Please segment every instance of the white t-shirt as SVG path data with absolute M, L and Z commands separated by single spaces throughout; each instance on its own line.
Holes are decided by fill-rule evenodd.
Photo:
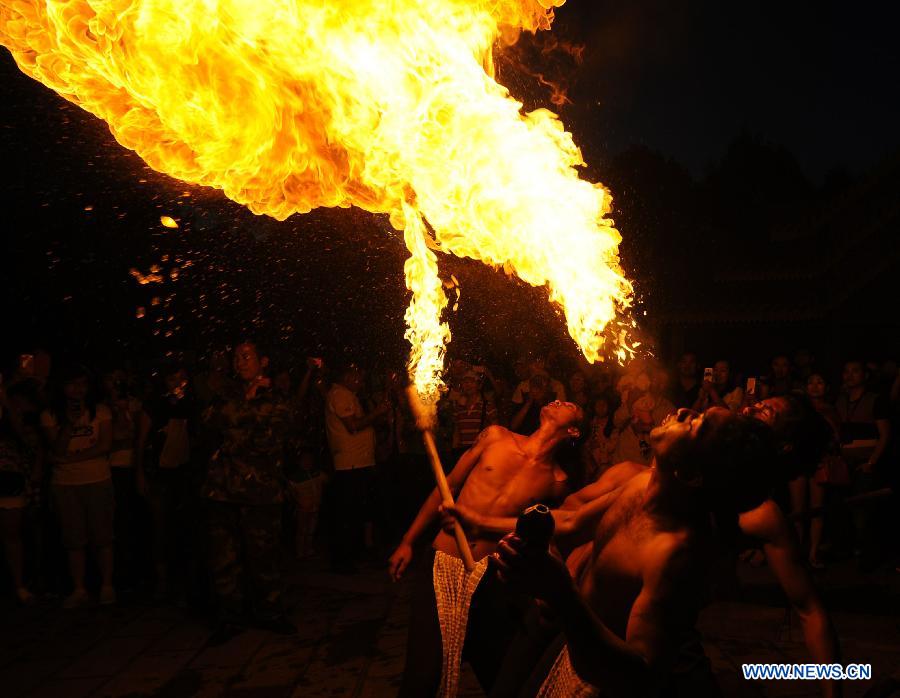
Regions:
M 55 464 L 53 469 L 52 484 L 63 485 L 82 485 L 105 481 L 111 477 L 108 453 L 95 457 L 73 462 Z M 66 456 L 76 456 L 80 452 L 94 447 L 98 443 L 101 423 L 112 421 L 112 413 L 106 405 L 98 404 L 92 421 L 87 410 L 84 411 L 75 426 L 66 452 Z M 55 439 L 60 427 L 56 417 L 46 409 L 41 415 L 41 424 L 51 439 Z
M 375 466 L 375 430 L 370 426 L 353 433 L 348 431 L 341 418 L 351 417 L 364 417 L 361 404 L 355 394 L 344 386 L 335 383 L 328 393 L 326 401 L 326 428 L 329 445 L 333 458 L 335 470 L 350 470 Z

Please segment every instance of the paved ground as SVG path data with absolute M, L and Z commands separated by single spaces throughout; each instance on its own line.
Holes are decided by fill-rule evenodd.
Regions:
M 0 608 L 0 695 L 73 698 L 84 696 L 228 696 L 363 698 L 395 695 L 402 669 L 408 607 L 406 586 L 392 586 L 381 571 L 371 570 L 352 577 L 308 570 L 292 573 L 293 618 L 301 629 L 296 637 L 287 638 L 256 630 L 247 631 L 218 646 L 208 646 L 210 632 L 204 624 L 176 607 L 132 604 L 65 612 L 50 604 L 30 609 Z M 704 613 L 701 624 L 709 657 L 726 696 L 816 696 L 815 686 L 800 682 L 747 683 L 740 678 L 740 663 L 808 661 L 797 621 L 786 614 L 767 571 L 742 568 L 742 588 L 731 592 L 732 601 L 716 603 Z M 845 661 L 871 662 L 876 678 L 900 667 L 900 576 L 891 570 L 862 579 L 849 563 L 828 570 L 822 579 L 843 644 Z M 482 695 L 470 674 L 465 673 L 461 694 L 468 698 Z M 848 684 L 845 696 L 861 696 L 873 682 Z

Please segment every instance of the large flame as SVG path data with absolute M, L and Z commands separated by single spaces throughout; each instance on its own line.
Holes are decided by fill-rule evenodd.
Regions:
M 443 351 L 449 333 L 438 316 L 444 304 L 431 247 L 501 267 L 533 285 L 548 285 L 550 299 L 563 307 L 569 332 L 590 361 L 629 353 L 623 315 L 630 303 L 631 289 L 618 264 L 619 235 L 607 217 L 611 200 L 601 186 L 578 178 L 581 153 L 554 113 L 541 109 L 528 113 L 493 78 L 492 50 L 497 42 L 513 42 L 521 30 L 549 29 L 553 7 L 565 0 L 0 0 L 0 42 L 9 49 L 23 71 L 107 122 L 118 142 L 138 153 L 151 167 L 181 180 L 214 187 L 256 212 L 280 219 L 321 206 L 354 206 L 389 215 L 394 226 L 403 230 L 412 255 L 405 269 L 414 298 L 407 317 L 413 350 L 411 372 L 422 397 L 437 395 Z

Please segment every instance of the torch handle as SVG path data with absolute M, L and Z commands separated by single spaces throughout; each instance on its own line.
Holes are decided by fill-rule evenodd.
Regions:
M 423 433 L 423 438 L 443 505 L 450 505 L 454 503 L 453 496 L 451 492 L 443 470 L 432 432 L 426 429 Z M 474 568 L 475 564 L 469 544 L 462 527 L 459 522 L 454 521 L 454 535 L 460 555 L 467 571 L 471 572 Z

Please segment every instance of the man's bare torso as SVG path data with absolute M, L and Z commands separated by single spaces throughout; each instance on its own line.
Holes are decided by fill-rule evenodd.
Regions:
M 527 437 L 494 427 L 498 434 L 485 448 L 479 460 L 468 476 L 457 498 L 457 503 L 485 516 L 511 517 L 517 516 L 527 507 L 537 502 L 551 503 L 560 500 L 565 491 L 567 478 L 561 469 L 552 462 L 535 460 L 522 450 Z M 476 538 L 470 540 L 473 556 L 477 561 L 493 552 L 498 541 L 490 539 Z M 455 539 L 442 530 L 434 540 L 433 548 L 459 557 Z
M 643 588 L 645 577 L 665 562 L 674 550 L 684 550 L 692 544 L 692 535 L 685 527 L 669 527 L 665 528 L 643 509 L 644 497 L 652 472 L 648 470 L 624 482 L 611 500 L 597 527 L 594 541 L 575 549 L 567 560 L 567 566 L 585 600 L 606 626 L 620 637 L 625 638 L 632 606 Z

